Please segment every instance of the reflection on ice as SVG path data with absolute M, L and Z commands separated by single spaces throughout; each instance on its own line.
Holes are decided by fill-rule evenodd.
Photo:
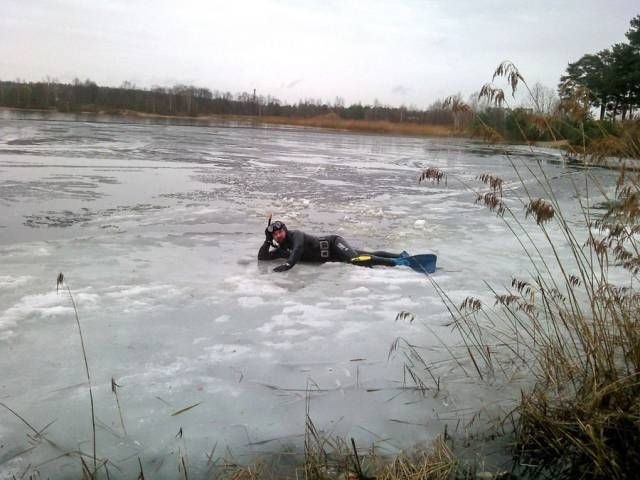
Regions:
M 239 457 L 301 445 L 307 389 L 311 388 L 311 415 L 318 428 L 392 451 L 435 437 L 447 424 L 450 432 L 482 408 L 491 408 L 499 392 L 519 385 L 484 385 L 463 374 L 452 357 L 472 371 L 439 297 L 426 278 L 406 268 L 360 268 L 343 264 L 299 265 L 285 274 L 272 273 L 273 264 L 255 261 L 268 211 L 294 228 L 318 234 L 338 233 L 358 248 L 438 254 L 440 269 L 433 278 L 457 302 L 472 294 L 491 301 L 482 281 L 500 285 L 529 267 L 515 240 L 496 216 L 473 204 L 474 196 L 457 184 L 417 185 L 420 169 L 435 164 L 469 181 L 486 171 L 502 176 L 510 187 L 519 185 L 508 160 L 492 148 L 462 141 L 318 132 L 306 129 L 263 129 L 15 120 L 0 119 L 4 135 L 0 143 L 0 298 L 0 399 L 39 429 L 50 423 L 46 437 L 68 450 L 91 450 L 90 413 L 73 308 L 66 293 L 55 293 L 55 276 L 63 271 L 77 303 L 85 337 L 96 403 L 99 456 L 110 459 L 128 476 L 137 473 L 139 456 L 153 478 L 173 478 L 176 469 L 174 451 L 187 441 L 194 478 L 205 474 L 206 456 L 215 444 Z M 61 454 L 44 442 L 31 451 L 25 424 L 4 409 L 0 413 L 0 444 L 12 446 L 0 456 L 1 476 L 19 475 L 29 464 L 38 465 L 43 477 L 63 478 L 79 471 L 79 461 L 72 456 L 42 463 Z M 389 356 L 390 346 L 398 336 L 419 346 L 441 380 L 440 391 L 421 396 L 403 376 L 404 357 Z M 546 167 L 572 220 L 572 172 L 550 163 Z M 554 159 L 553 155 L 514 151 L 511 158 L 518 162 Z M 116 379 L 127 435 L 123 433 L 110 379 Z M 413 313 L 414 321 L 396 319 L 400 311 Z M 198 406 L 175 416 L 171 415 L 197 402 Z

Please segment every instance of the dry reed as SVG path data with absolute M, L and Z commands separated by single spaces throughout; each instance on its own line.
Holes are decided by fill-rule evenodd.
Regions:
M 442 137 L 457 136 L 461 134 L 450 126 L 442 125 L 421 124 L 406 122 L 399 123 L 377 120 L 344 119 L 335 114 L 329 114 L 309 118 L 289 117 L 275 117 L 265 116 L 256 118 L 256 121 L 269 124 L 291 125 L 330 129 L 353 131 L 367 133 L 408 135 L 417 136 L 427 136 Z
M 585 196 L 576 191 L 584 222 L 578 228 L 566 218 L 541 164 L 517 166 L 513 163 L 524 197 L 515 198 L 524 208 L 524 219 L 504 203 L 502 180 L 487 173 L 478 179 L 490 189 L 484 192 L 473 189 L 478 203 L 499 214 L 519 242 L 532 264 L 532 279 L 512 279 L 510 288 L 504 293 L 494 292 L 495 306 L 486 305 L 470 296 L 457 306 L 445 295 L 441 295 L 453 318 L 452 325 L 460 331 L 471 359 L 481 377 L 494 378 L 500 371 L 505 358 L 513 365 L 524 365 L 533 375 L 534 386 L 523 392 L 518 407 L 508 415 L 513 424 L 515 469 L 523 474 L 550 478 L 619 479 L 636 478 L 640 465 L 640 366 L 640 293 L 636 288 L 640 264 L 640 178 L 621 169 L 613 199 L 606 195 L 607 189 L 585 172 Z M 639 156 L 640 128 L 637 122 L 627 128 L 628 135 L 591 144 L 594 149 L 583 149 L 583 155 L 591 157 L 591 163 L 609 155 Z M 494 78 L 504 76 L 513 92 L 525 80 L 513 64 L 505 62 L 497 68 Z M 528 232 L 527 216 L 535 221 L 552 253 L 549 259 Z M 605 196 L 606 212 L 596 217 L 590 205 L 592 189 Z M 495 103 L 505 102 L 504 92 L 488 84 L 480 94 Z M 571 255 L 562 255 L 551 234 L 551 228 L 560 233 Z M 523 178 L 532 179 L 546 198 L 532 196 Z M 437 181 L 439 177 L 427 169 L 421 178 Z M 614 268 L 619 283 L 612 284 L 610 273 Z M 586 231 L 587 241 L 579 240 L 581 227 Z M 489 355 L 489 343 L 499 346 Z M 550 128 L 548 119 L 541 123 Z
M 66 288 L 69 297 L 73 307 L 80 340 L 86 376 L 89 388 L 89 392 L 91 412 L 92 435 L 93 457 L 93 471 L 90 476 L 90 478 L 94 478 L 97 474 L 96 438 L 96 425 L 94 401 L 92 387 L 92 383 L 89 369 L 85 343 L 75 300 L 71 292 L 70 288 L 65 282 L 63 273 L 59 273 L 56 282 L 56 287 L 57 291 L 61 288 Z

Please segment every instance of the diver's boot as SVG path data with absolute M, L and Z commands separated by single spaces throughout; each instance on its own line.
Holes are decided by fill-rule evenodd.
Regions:
M 352 258 L 351 263 L 355 265 L 369 267 L 376 265 L 391 266 L 395 266 L 399 264 L 395 262 L 399 259 L 397 258 L 388 258 L 380 257 L 372 255 L 359 255 Z

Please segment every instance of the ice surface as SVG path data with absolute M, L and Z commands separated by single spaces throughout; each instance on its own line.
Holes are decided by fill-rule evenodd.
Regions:
M 457 303 L 472 294 L 492 303 L 483 280 L 498 286 L 509 283 L 512 275 L 525 275 L 530 267 L 509 230 L 495 215 L 474 204 L 475 197 L 452 178 L 471 182 L 483 172 L 505 177 L 512 208 L 523 212 L 514 195 L 522 189 L 508 160 L 499 150 L 466 141 L 321 132 L 308 129 L 113 123 L 114 119 L 6 116 L 0 119 L 0 400 L 38 429 L 50 424 L 45 435 L 59 447 L 43 442 L 29 451 L 31 429 L 3 407 L 0 416 L 0 476 L 20 475 L 30 465 L 49 478 L 67 478 L 81 469 L 77 457 L 59 456 L 67 451 L 92 451 L 88 391 L 74 311 L 66 290 L 56 292 L 56 276 L 62 271 L 76 302 L 86 344 L 96 404 L 98 455 L 116 464 L 124 477 L 137 474 L 138 456 L 152 478 L 175 478 L 178 452 L 188 451 L 192 478 L 205 475 L 208 454 L 217 442 L 217 457 L 227 449 L 241 461 L 261 451 L 276 452 L 287 446 L 301 447 L 308 389 L 311 415 L 317 428 L 392 452 L 434 438 L 447 423 L 451 432 L 483 408 L 490 408 L 509 386 L 484 384 L 459 372 L 443 343 L 455 351 L 460 341 L 448 326 L 447 312 L 427 278 L 405 268 L 359 268 L 343 264 L 299 265 L 284 274 L 272 273 L 275 263 L 255 261 L 269 211 L 293 228 L 319 234 L 340 233 L 356 248 L 439 254 L 437 281 Z M 415 389 L 403 389 L 403 354 L 389 355 L 390 347 L 399 336 L 421 347 L 426 359 L 438 366 L 442 391 L 421 396 Z M 583 174 L 560 165 L 556 154 L 514 149 L 510 159 L 526 166 L 541 160 L 572 220 L 576 215 L 572 178 Z M 422 167 L 441 166 L 451 175 L 447 185 L 417 184 Z M 116 379 L 126 432 L 122 429 L 110 379 Z M 397 316 L 401 311 L 412 312 L 413 318 Z M 535 182 L 527 175 L 528 187 L 535 190 Z

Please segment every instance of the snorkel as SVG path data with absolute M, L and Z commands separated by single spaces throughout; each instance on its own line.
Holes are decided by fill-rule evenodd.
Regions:
M 272 213 L 269 213 L 268 217 L 267 228 L 268 229 L 272 222 Z M 279 246 L 274 243 L 273 236 L 271 235 L 269 235 L 270 239 L 270 242 L 271 246 L 275 247 Z

